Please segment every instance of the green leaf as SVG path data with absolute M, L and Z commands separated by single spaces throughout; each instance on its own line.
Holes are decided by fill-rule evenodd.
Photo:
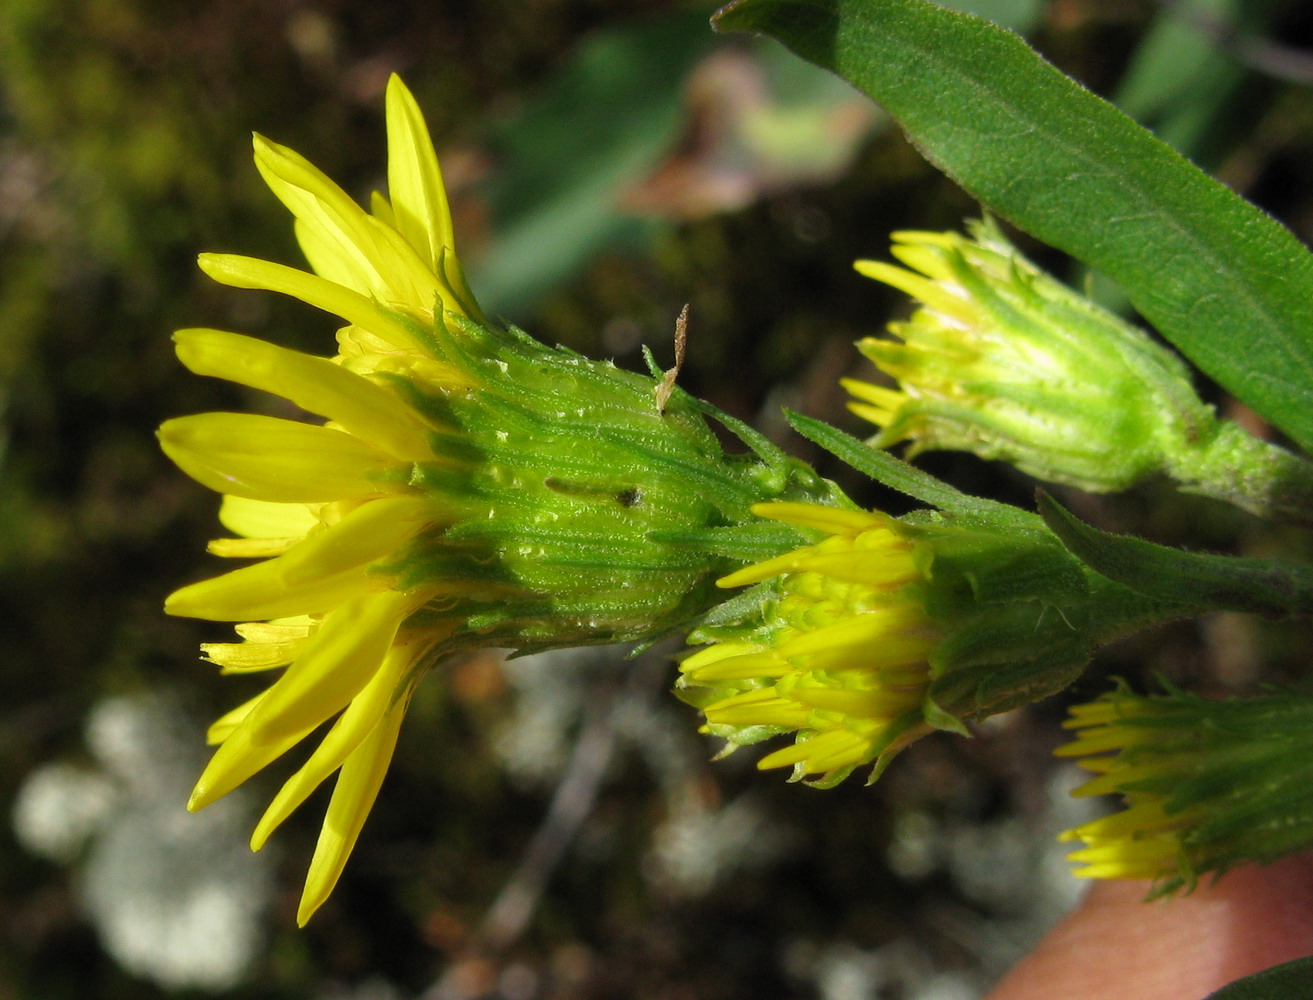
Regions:
M 785 416 L 791 427 L 801 435 L 837 457 L 868 477 L 907 496 L 950 513 L 977 513 L 984 509 L 1007 506 L 970 496 L 882 450 L 877 449 L 819 420 L 786 410 Z
M 1104 272 L 1123 287 L 1134 306 L 1199 367 L 1307 449 L 1313 444 L 1313 258 L 1283 226 L 1209 177 L 1106 102 L 1087 92 L 1037 55 L 1020 38 L 987 22 L 917 0 L 740 0 L 721 10 L 714 22 L 719 30 L 753 30 L 771 35 L 802 56 L 836 72 L 885 106 L 928 158 L 986 206 L 1038 238 Z
M 1310 985 L 1313 981 L 1313 957 L 1307 957 L 1285 963 L 1241 979 L 1210 995 L 1204 1000 L 1296 1000 L 1310 995 Z
M 1279 561 L 1193 553 L 1130 537 L 1111 534 L 1085 524 L 1041 491 L 1038 496 L 1038 510 L 1047 525 L 1072 554 L 1098 573 L 1142 595 L 1195 607 L 1200 611 L 1231 610 L 1256 613 L 1276 617 L 1313 611 L 1313 566 Z
M 868 477 L 896 491 L 927 504 L 948 515 L 984 519 L 997 528 L 1005 527 L 1028 534 L 1042 529 L 1036 516 L 1006 503 L 967 494 L 883 450 L 874 447 L 820 420 L 785 410 L 786 419 L 795 431 Z

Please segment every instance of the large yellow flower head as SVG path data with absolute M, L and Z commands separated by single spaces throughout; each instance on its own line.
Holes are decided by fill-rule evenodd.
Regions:
M 453 247 L 450 218 L 436 155 L 414 98 L 395 76 L 386 91 L 389 199 L 375 195 L 368 213 L 299 155 L 257 136 L 254 159 L 266 182 L 295 218 L 296 234 L 313 272 L 246 257 L 206 254 L 199 261 L 208 275 L 230 285 L 286 293 L 344 319 L 335 357 L 314 357 L 234 333 L 197 328 L 176 334 L 177 353 L 187 368 L 281 396 L 324 422 L 310 423 L 255 414 L 208 413 L 167 421 L 158 433 L 164 450 L 187 474 L 224 495 L 219 520 L 234 536 L 211 543 L 215 555 L 260 561 L 178 590 L 166 603 L 168 613 L 235 623 L 240 642 L 205 644 L 203 653 L 226 672 L 279 671 L 266 690 L 214 724 L 209 737 L 220 746 L 197 785 L 189 807 L 197 809 L 222 796 L 332 721 L 314 751 L 276 796 L 252 837 L 255 848 L 324 780 L 338 773 L 298 917 L 304 922 L 331 892 L 380 787 L 410 694 L 421 675 L 444 655 L 486 645 L 530 649 L 659 638 L 715 602 L 713 579 L 736 564 L 727 541 L 754 502 L 790 492 L 823 497 L 829 489 L 808 470 L 777 455 L 726 457 L 704 417 L 710 410 L 671 386 L 487 325 L 466 286 Z
M 243 256 L 204 254 L 199 262 L 208 275 L 230 285 L 281 291 L 345 318 L 336 359 L 315 358 L 233 333 L 201 329 L 180 331 L 175 338 L 180 359 L 195 373 L 218 376 L 279 395 L 329 422 L 322 426 L 251 414 L 206 414 L 169 421 L 159 430 L 163 449 L 186 473 L 225 495 L 219 519 L 236 536 L 211 543 L 215 555 L 265 560 L 177 591 L 165 602 L 168 613 L 237 622 L 242 643 L 204 645 L 207 657 L 231 673 L 285 668 L 275 684 L 211 726 L 209 739 L 221 745 L 195 788 L 188 808 L 199 809 L 233 789 L 337 714 L 342 713 L 302 768 L 284 785 L 254 832 L 255 849 L 324 779 L 341 770 L 310 871 L 299 918 L 303 923 L 332 891 L 382 782 L 422 656 L 451 630 L 402 627 L 412 614 L 442 593 L 439 581 L 399 588 L 399 570 L 381 573 L 379 564 L 452 517 L 413 485 L 415 463 L 435 460 L 429 439 L 442 425 L 387 383 L 386 375 L 417 378 L 437 385 L 461 383 L 461 371 L 428 349 L 422 331 L 440 309 L 466 312 L 441 173 L 422 118 L 410 92 L 394 77 L 387 94 L 390 203 L 378 196 L 369 215 L 299 154 L 256 136 L 256 164 L 270 187 L 295 216 L 297 237 L 315 274 Z

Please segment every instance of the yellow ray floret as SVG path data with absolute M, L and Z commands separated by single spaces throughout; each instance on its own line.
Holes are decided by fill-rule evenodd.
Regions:
M 455 250 L 454 238 L 445 185 L 426 123 L 414 96 L 395 77 L 388 87 L 386 98 L 386 115 L 389 149 L 394 153 L 389 157 L 388 170 L 391 216 L 397 229 L 416 250 L 432 273 L 439 273 L 444 252 Z
M 183 364 L 195 374 L 219 377 L 284 397 L 306 411 L 328 419 L 340 429 L 404 462 L 432 460 L 427 434 L 434 429 L 432 421 L 424 419 L 393 392 L 326 359 L 279 347 L 251 337 L 209 329 L 186 329 L 174 333 L 176 351 Z
M 188 807 L 198 809 L 224 795 L 330 723 L 317 746 L 274 799 L 252 838 L 256 848 L 322 783 L 338 775 L 299 911 L 302 924 L 332 891 L 378 791 L 414 684 L 455 626 L 407 624 L 443 589 L 441 582 L 408 583 L 401 571 L 412 548 L 454 521 L 452 504 L 413 485 L 420 469 L 452 469 L 452 461 L 434 452 L 437 438 L 453 432 L 417 401 L 416 393 L 466 392 L 476 377 L 435 353 L 431 330 L 443 315 L 467 313 L 468 295 L 457 294 L 450 214 L 435 151 L 414 99 L 394 76 L 387 94 L 390 202 L 378 195 L 367 212 L 301 155 L 257 135 L 255 163 L 271 190 L 289 210 L 312 272 L 235 254 L 202 254 L 199 266 L 225 285 L 285 293 L 344 319 L 338 358 L 319 358 L 218 329 L 187 329 L 174 335 L 178 357 L 190 370 L 280 396 L 326 424 L 253 414 L 208 413 L 167 421 L 158 432 L 163 449 L 188 475 L 224 495 L 219 521 L 237 537 L 214 540 L 211 553 L 257 562 L 177 590 L 165 603 L 168 613 L 236 623 L 239 641 L 205 643 L 201 652 L 226 673 L 267 672 L 274 680 L 265 691 L 217 720 L 208 733 L 217 749 L 197 784 Z
M 234 413 L 208 413 L 168 420 L 157 431 L 162 449 L 184 472 L 211 489 L 256 500 L 284 503 L 318 503 L 393 493 L 408 469 L 385 453 L 354 436 L 335 429 L 254 414 Z
M 412 350 L 417 346 L 412 332 L 393 315 L 381 309 L 376 301 L 347 285 L 284 265 L 239 255 L 208 253 L 198 256 L 199 268 L 215 281 L 238 288 L 273 291 L 290 296 L 322 310 L 338 315 L 353 325 L 365 330 L 393 349 Z

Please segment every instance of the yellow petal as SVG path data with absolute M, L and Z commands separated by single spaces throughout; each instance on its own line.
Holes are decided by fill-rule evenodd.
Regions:
M 384 256 L 384 266 L 391 280 L 396 302 L 422 315 L 430 315 L 444 303 L 455 301 L 443 280 L 422 261 L 417 250 L 395 229 L 374 218 L 366 216 L 370 225 L 376 230 L 376 238 Z
M 388 592 L 354 598 L 327 615 L 300 655 L 273 686 L 247 722 L 253 745 L 274 743 L 326 721 L 346 706 L 379 670 L 403 619 L 417 606 L 415 595 Z
M 1101 841 L 1128 840 L 1170 833 L 1186 824 L 1186 818 L 1173 818 L 1166 815 L 1158 802 L 1146 802 L 1105 816 L 1060 834 L 1059 840 L 1084 839 L 1092 844 Z
M 199 483 L 222 493 L 278 503 L 313 503 L 372 496 L 392 489 L 384 481 L 390 476 L 395 482 L 406 468 L 379 450 L 339 430 L 261 415 L 239 413 L 208 413 L 167 420 L 157 431 L 161 446 L 170 459 Z
M 1144 715 L 1149 711 L 1148 705 L 1124 700 L 1104 700 L 1074 706 L 1069 709 L 1070 718 L 1062 723 L 1064 728 L 1074 728 L 1112 723 L 1124 719 Z
M 887 428 L 893 421 L 896 414 L 892 411 L 858 402 L 849 401 L 846 408 L 858 417 L 871 423 L 882 429 Z
M 338 332 L 338 341 L 343 367 L 362 373 L 395 375 L 426 384 L 427 389 L 463 392 L 479 384 L 473 374 L 463 371 L 450 364 L 414 355 L 382 354 L 376 352 L 377 345 L 369 346 L 362 342 L 360 328 L 348 327 Z
M 799 560 L 797 567 L 800 571 L 819 573 L 834 580 L 865 585 L 874 588 L 892 588 L 919 578 L 919 573 L 909 551 L 901 546 L 895 550 L 891 546 L 882 551 L 873 552 L 870 548 L 855 548 L 847 551 L 811 553 Z
M 352 510 L 330 527 L 312 536 L 277 560 L 285 583 L 292 586 L 324 576 L 331 576 L 351 568 L 397 553 L 406 542 L 427 527 L 437 523 L 436 511 L 428 497 L 403 495 L 373 500 Z
M 757 767 L 764 770 L 801 763 L 806 773 L 822 773 L 839 767 L 862 764 L 870 757 L 871 740 L 843 730 L 836 730 L 815 737 L 775 751 L 758 761 Z
M 207 275 L 220 283 L 241 288 L 269 290 L 289 295 L 315 307 L 340 316 L 348 322 L 368 331 L 399 350 L 413 350 L 416 346 L 414 338 L 403 324 L 380 310 L 374 300 L 350 288 L 316 275 L 275 263 L 238 255 L 206 253 L 198 256 L 198 264 Z
M 679 664 L 680 671 L 686 673 L 699 673 L 708 667 L 725 659 L 759 653 L 765 648 L 759 643 L 727 641 L 713 644 L 688 655 Z
M 207 729 L 206 739 L 207 745 L 217 745 L 223 743 L 237 728 L 263 698 L 267 690 L 226 713 L 217 720 Z
M 877 632 L 874 639 L 865 643 L 834 643 L 806 654 L 806 669 L 814 671 L 845 672 L 850 671 L 879 672 L 882 683 L 893 685 L 917 684 L 925 682 L 929 654 L 940 640 L 932 635 L 907 634 L 894 631 Z M 901 672 L 897 668 L 910 668 Z
M 1111 724 L 1077 732 L 1073 741 L 1063 745 L 1053 751 L 1056 756 L 1083 756 L 1104 753 L 1115 750 L 1120 750 L 1144 744 L 1153 740 L 1154 736 L 1151 731 L 1133 726 Z
M 1069 861 L 1087 865 L 1074 873 L 1078 876 L 1100 878 L 1153 878 L 1172 871 L 1172 862 L 1177 862 L 1183 852 L 1178 837 L 1169 834 L 1143 840 L 1119 840 L 1073 852 L 1067 856 Z
M 301 504 L 283 504 L 225 495 L 221 503 L 218 518 L 221 524 L 236 534 L 249 538 L 271 538 L 302 537 L 319 526 L 319 521 L 313 511 Z
M 798 549 L 740 569 L 716 580 L 716 586 L 723 588 L 735 588 L 763 581 L 782 574 L 790 572 L 797 568 L 799 561 L 807 550 Z
M 893 413 L 909 400 L 904 392 L 855 379 L 845 378 L 840 380 L 840 385 L 851 394 L 878 408 Z
M 878 690 L 852 690 L 836 688 L 797 685 L 788 690 L 788 696 L 811 708 L 841 713 L 846 716 L 869 719 L 892 719 L 919 706 L 921 699 L 919 691 Z
M 194 812 L 212 803 L 227 794 L 289 750 L 310 732 L 313 726 L 288 735 L 279 741 L 254 746 L 250 740 L 250 721 L 269 692 L 242 708 L 247 710 L 244 720 L 233 729 L 212 757 L 197 783 L 187 804 L 187 810 Z
M 233 622 L 320 613 L 354 597 L 386 588 L 390 584 L 387 579 L 370 573 L 367 566 L 359 566 L 333 576 L 316 578 L 295 587 L 288 586 L 277 564 L 284 556 L 243 568 L 181 588 L 166 598 L 164 610 L 169 615 Z
M 285 666 L 293 661 L 305 645 L 304 640 L 280 642 L 203 643 L 200 648 L 204 657 L 221 667 L 223 673 L 244 673 L 261 671 Z
M 393 227 L 369 215 L 324 174 L 296 152 L 256 134 L 254 141 L 256 165 L 267 184 L 303 227 L 304 239 L 322 264 L 327 261 L 326 276 L 348 277 L 347 287 L 385 302 L 400 304 L 427 311 L 432 309 L 439 287 L 434 268 L 427 263 L 421 251 L 401 237 Z
M 235 626 L 235 630 L 240 637 L 252 642 L 279 642 L 308 637 L 317 629 L 319 623 L 308 616 L 297 616 L 266 622 L 256 622 L 242 623 Z
M 925 624 L 924 614 L 920 607 L 909 602 L 901 602 L 889 607 L 841 619 L 829 625 L 802 633 L 780 644 L 775 651 L 780 655 L 791 658 L 810 654 L 845 653 L 850 656 L 864 654 L 869 646 L 872 654 L 878 652 L 879 644 L 893 633 Z
M 253 139 L 256 166 L 269 188 L 312 236 L 312 240 L 332 257 L 333 263 L 329 270 L 332 278 L 365 295 L 392 299 L 388 283 L 377 268 L 378 254 L 374 232 L 366 223 L 367 215 L 339 186 L 295 151 L 256 134 Z
M 312 271 L 322 278 L 366 295 L 370 294 L 365 280 L 349 259 L 345 261 L 334 243 L 328 240 L 321 228 L 311 225 L 300 219 L 294 219 L 293 228 L 297 243 Z
M 399 687 L 405 681 L 415 659 L 425 646 L 417 643 L 406 646 L 394 646 L 388 653 L 381 668 L 351 702 L 305 764 L 281 788 L 255 828 L 251 840 L 251 850 L 260 850 L 274 830 L 325 780 L 340 767 L 371 733 L 400 694 Z
M 185 329 L 174 334 L 177 355 L 184 365 L 197 374 L 223 378 L 286 398 L 307 411 L 327 418 L 349 433 L 376 446 L 404 462 L 431 460 L 425 425 L 415 411 L 392 392 L 326 359 L 286 349 L 252 337 L 210 329 Z
M 1096 773 L 1095 777 L 1072 790 L 1072 796 L 1079 798 L 1123 792 L 1126 788 L 1143 779 L 1160 777 L 1162 773 L 1161 768 L 1152 763 L 1147 763 L 1129 766 L 1113 761 L 1119 765 L 1111 768 L 1104 773 Z M 1096 770 L 1087 767 L 1089 759 L 1078 762 L 1083 769 Z
M 883 743 L 885 734 L 889 727 L 882 725 L 868 734 L 843 733 L 844 739 L 836 739 L 831 743 L 823 747 L 817 747 L 807 761 L 805 767 L 808 773 L 827 773 L 840 768 L 857 766 L 868 762 L 875 756 L 877 743 Z
M 746 726 L 766 725 L 800 729 L 807 726 L 811 717 L 811 711 L 793 700 L 777 696 L 772 689 L 762 689 L 733 696 L 706 707 L 703 712 L 709 724 L 717 725 Z
M 919 243 L 951 250 L 957 248 L 966 241 L 957 233 L 949 232 L 910 230 L 901 230 L 891 233 L 891 240 L 897 243 L 910 244 L 915 244 Z
M 770 651 L 733 656 L 687 671 L 694 683 L 703 684 L 724 681 L 782 677 L 796 668 L 786 660 L 782 659 Z
M 751 510 L 756 516 L 771 520 L 776 520 L 834 535 L 848 534 L 853 535 L 874 528 L 887 527 L 891 519 L 884 515 L 874 512 L 848 510 L 816 504 L 789 502 L 770 502 L 752 505 Z
M 302 539 L 296 537 L 283 538 L 223 538 L 210 540 L 206 547 L 207 553 L 224 558 L 269 558 L 281 555 Z
M 896 244 L 890 248 L 894 257 L 907 266 L 937 281 L 952 281 L 954 277 L 950 262 L 952 258 L 934 248 L 914 243 Z
M 900 290 L 937 312 L 968 322 L 976 317 L 978 308 L 961 295 L 955 294 L 944 284 L 897 266 L 882 262 L 866 260 L 859 260 L 854 263 L 854 268 L 862 275 Z
M 339 878 L 377 795 L 394 752 L 407 698 L 403 698 L 396 702 L 366 739 L 349 757 L 340 772 L 310 867 L 297 918 L 302 927 L 331 893 Z
M 367 564 L 398 552 L 404 542 L 433 522 L 432 509 L 424 497 L 400 496 L 372 501 L 354 509 L 333 526 L 311 535 L 279 557 L 182 588 L 166 599 L 165 610 L 170 614 L 214 620 L 244 621 L 323 612 L 350 598 L 387 587 L 388 580 L 368 573 Z
M 409 243 L 414 246 L 430 269 L 437 274 L 442 248 L 454 248 L 452 226 L 447 197 L 436 153 L 423 116 L 412 94 L 398 76 L 393 73 L 388 83 L 386 97 L 386 114 L 388 137 L 388 183 L 391 206 L 396 227 Z
M 396 221 L 395 214 L 389 201 L 378 190 L 371 191 L 369 211 L 378 220 L 396 229 Z

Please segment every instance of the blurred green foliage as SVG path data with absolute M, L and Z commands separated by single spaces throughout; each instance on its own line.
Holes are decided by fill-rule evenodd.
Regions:
M 33 768 L 59 758 L 89 764 L 82 722 L 107 695 L 164 689 L 205 721 L 244 698 L 241 682 L 213 677 L 194 651 L 215 629 L 162 617 L 162 594 L 204 573 L 214 502 L 157 454 L 152 428 L 178 413 L 274 405 L 187 375 L 173 359 L 167 332 L 183 324 L 225 326 L 310 350 L 325 350 L 332 326 L 306 308 L 206 283 L 192 264 L 198 250 L 223 250 L 296 261 L 290 225 L 251 167 L 246 135 L 254 128 L 302 152 L 360 198 L 383 181 L 382 88 L 390 71 L 402 72 L 427 110 L 453 194 L 461 250 L 487 303 L 540 337 L 635 367 L 644 340 L 668 363 L 674 316 L 692 303 L 686 387 L 784 439 L 780 403 L 843 423 L 837 375 L 862 370 L 850 342 L 879 329 L 901 303 L 849 270 L 854 257 L 881 255 L 892 228 L 953 228 L 975 208 L 845 88 L 768 48 L 716 37 L 705 26 L 712 6 L 657 0 L 489 0 L 483 3 L 242 0 L 7 0 L 0 8 L 0 626 L 7 693 L 0 731 L 0 800 L 8 806 Z M 404 733 L 397 763 L 337 897 L 305 933 L 290 929 L 297 877 L 284 878 L 267 920 L 267 951 L 238 997 L 318 997 L 374 984 L 375 996 L 430 996 L 821 997 L 830 975 L 862 975 L 890 996 L 913 996 L 941 972 L 971 987 L 989 980 L 1051 915 L 1052 892 L 1028 877 L 986 886 L 966 856 L 972 843 L 992 860 L 1009 844 L 1024 875 L 1047 849 L 1054 705 L 1007 720 L 975 741 L 928 740 L 872 789 L 842 788 L 823 796 L 754 773 L 745 755 L 713 765 L 691 714 L 665 695 L 674 672 L 660 656 L 626 667 L 617 656 L 512 672 L 487 659 L 454 665 L 447 683 L 424 684 Z M 1031 32 L 1039 47 L 1098 92 L 1115 94 L 1307 237 L 1313 232 L 1313 113 L 1297 55 L 1313 41 L 1313 20 L 1299 2 L 1151 4 L 1145 0 L 994 0 L 969 6 Z M 0 836 L 0 993 L 21 998 L 151 997 L 160 989 L 116 966 L 79 906 L 78 874 L 21 850 L 6 823 Z M 1256 632 L 1245 619 L 1225 617 L 1140 638 L 1105 655 L 1097 672 L 1156 670 L 1203 687 L 1238 688 L 1296 670 L 1295 632 Z M 1230 513 L 1149 490 L 1120 503 L 1064 498 L 1088 521 L 1168 542 L 1250 553 L 1304 544 L 1300 536 L 1262 537 Z M 555 865 L 525 862 L 571 752 L 595 726 L 607 761 Z M 939 456 L 928 465 L 960 486 L 1028 504 L 1029 484 L 971 459 Z M 719 807 L 740 804 L 780 841 L 760 858 L 711 822 Z M 547 880 L 521 924 L 488 922 L 493 900 L 524 877 Z M 316 831 L 313 815 L 279 835 L 290 874 L 302 870 Z M 702 882 L 677 879 L 675 857 L 717 859 Z M 510 754 L 506 733 L 538 733 L 546 743 Z M 481 952 L 478 928 L 520 928 Z M 888 503 L 835 467 L 821 466 L 864 498 Z M 1240 9 L 1239 34 L 1214 29 Z

